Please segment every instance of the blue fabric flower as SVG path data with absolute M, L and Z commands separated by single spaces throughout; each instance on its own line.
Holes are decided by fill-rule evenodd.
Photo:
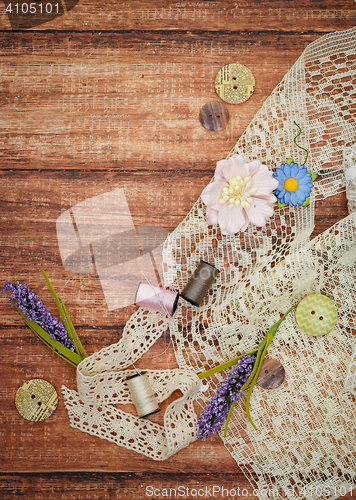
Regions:
M 304 165 L 298 166 L 298 164 L 292 161 L 290 164 L 285 163 L 279 168 L 275 169 L 273 176 L 278 180 L 279 184 L 278 188 L 276 190 L 276 195 L 281 204 L 290 204 L 291 206 L 302 205 L 310 195 L 313 184 L 312 183 L 312 173 L 307 172 L 307 168 Z

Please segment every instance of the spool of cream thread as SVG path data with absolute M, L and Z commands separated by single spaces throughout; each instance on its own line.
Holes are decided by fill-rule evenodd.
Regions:
M 190 278 L 187 284 L 183 290 L 180 295 L 187 301 L 195 306 L 199 307 L 212 284 L 215 280 L 220 271 L 212 265 L 202 260 L 200 262 Z
M 136 408 L 137 413 L 140 418 L 143 418 L 156 413 L 160 411 L 157 400 L 148 379 L 146 372 L 141 372 L 131 376 L 126 379 L 127 385 L 128 385 L 131 397 Z
M 141 282 L 138 286 L 136 293 L 135 300 L 135 305 L 145 307 L 162 312 L 165 314 L 170 313 L 168 314 L 173 315 L 177 307 L 179 296 L 177 292 L 160 287 L 155 287 L 148 283 L 143 283 Z

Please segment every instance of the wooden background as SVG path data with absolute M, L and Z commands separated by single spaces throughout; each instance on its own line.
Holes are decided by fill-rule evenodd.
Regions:
M 57 292 L 63 299 L 85 347 L 89 354 L 119 340 L 124 325 L 136 306 L 108 312 L 97 275 L 75 275 L 64 270 L 58 250 L 55 222 L 61 213 L 85 199 L 120 187 L 124 188 L 135 225 L 160 226 L 172 231 L 187 213 L 213 174 L 216 162 L 226 156 L 264 101 L 309 43 L 329 32 L 347 29 L 355 25 L 356 3 L 352 0 L 270 0 L 208 1 L 128 0 L 124 2 L 82 0 L 76 5 L 69 0 L 60 4 L 63 14 L 28 29 L 29 17 L 13 16 L 11 25 L 4 3 L 0 3 L 0 216 L 1 288 L 6 280 L 26 280 L 54 312 L 55 306 L 40 271 L 45 269 Z M 0 300 L 1 472 L 0 497 L 8 499 L 126 499 L 161 498 L 161 494 L 147 497 L 146 487 L 165 488 L 216 486 L 222 488 L 241 488 L 241 498 L 255 498 L 253 490 L 218 437 L 195 443 L 164 462 L 157 462 L 71 428 L 60 391 L 62 384 L 75 389 L 75 369 L 50 352 L 25 325 L 3 295 Z M 242 105 L 227 105 L 231 118 L 226 129 L 214 133 L 203 129 L 199 122 L 199 110 L 205 103 L 219 100 L 214 91 L 215 75 L 221 67 L 232 62 L 244 64 L 252 70 L 256 80 L 255 94 Z M 44 378 L 52 383 L 60 395 L 59 407 L 52 417 L 42 423 L 30 423 L 20 417 L 14 406 L 15 392 L 23 382 L 32 378 Z M 347 215 L 345 193 L 317 204 L 314 236 Z M 167 368 L 166 355 L 149 359 L 151 368 Z M 152 355 L 163 352 L 164 345 L 161 339 L 153 349 Z M 169 367 L 175 367 L 174 353 L 168 350 Z M 162 412 L 151 418 L 162 424 Z

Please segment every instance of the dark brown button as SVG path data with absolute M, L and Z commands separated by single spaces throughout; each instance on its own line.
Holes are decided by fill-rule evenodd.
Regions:
M 281 385 L 284 380 L 285 376 L 285 371 L 283 367 L 278 360 L 272 359 L 265 359 L 263 362 L 257 381 L 257 384 L 266 389 L 272 389 L 276 388 Z
M 211 131 L 217 131 L 221 130 L 225 128 L 229 120 L 229 115 L 228 111 L 224 105 L 218 102 L 212 102 L 207 104 L 206 104 L 201 108 L 199 117 L 200 121 L 204 128 Z

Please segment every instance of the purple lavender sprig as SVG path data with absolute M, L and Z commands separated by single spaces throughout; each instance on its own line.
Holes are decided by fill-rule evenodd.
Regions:
M 250 401 L 253 389 L 257 381 L 266 352 L 274 337 L 277 332 L 280 325 L 289 313 L 296 308 L 298 304 L 294 304 L 271 328 L 256 349 L 245 354 L 232 359 L 202 373 L 198 374 L 199 379 L 203 379 L 228 368 L 235 366 L 223 382 L 199 418 L 200 420 L 195 424 L 199 427 L 198 439 L 202 439 L 216 433 L 219 429 L 225 420 L 225 426 L 224 437 L 226 437 L 227 430 L 230 418 L 236 402 L 244 391 L 248 388 L 246 399 L 246 415 L 253 427 L 257 430 L 250 413 Z
M 51 339 L 55 340 L 73 352 L 75 352 L 75 347 L 73 341 L 69 337 L 67 331 L 62 322 L 57 319 L 45 305 L 41 299 L 30 289 L 27 283 L 22 284 L 19 280 L 15 285 L 11 281 L 7 281 L 1 293 L 8 291 L 13 292 L 8 302 L 14 303 L 17 307 L 25 316 L 28 320 L 33 321 L 39 325 L 43 330 L 49 334 Z
M 239 359 L 237 363 L 231 370 L 199 417 L 199 419 L 196 425 L 199 429 L 198 434 L 198 439 L 208 438 L 211 434 L 215 435 L 227 418 L 232 404 L 238 401 L 242 394 L 242 388 L 247 382 L 251 374 L 255 364 L 256 358 L 256 354 L 247 354 Z

